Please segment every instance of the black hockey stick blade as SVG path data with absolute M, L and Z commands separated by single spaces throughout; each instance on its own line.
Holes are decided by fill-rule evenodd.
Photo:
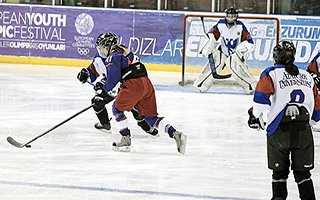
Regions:
M 207 77 L 208 79 L 211 75 L 212 74 L 212 76 L 216 79 L 226 79 L 231 77 L 231 74 L 221 75 L 216 73 L 210 73 L 203 81 L 199 83 L 197 87 L 201 87 L 203 83 L 207 80 Z
M 18 142 L 11 137 L 9 137 L 11 136 L 7 137 L 7 141 L 12 145 L 18 148 L 22 148 L 25 147 L 29 148 L 32 146 L 28 144 L 29 143 L 23 144 Z
M 213 74 L 213 77 L 216 79 L 226 79 L 231 77 L 231 74 L 222 75 L 215 73 L 217 74 Z

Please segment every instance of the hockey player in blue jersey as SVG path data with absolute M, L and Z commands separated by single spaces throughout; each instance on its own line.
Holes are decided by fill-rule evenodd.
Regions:
M 138 112 L 139 117 L 142 117 L 153 128 L 165 133 L 176 142 L 178 153 L 185 154 L 186 138 L 187 136 L 177 130 L 162 117 L 158 117 L 155 91 L 153 85 L 148 77 L 146 68 L 139 58 L 131 52 L 127 53 L 118 50 L 117 41 L 118 39 L 117 35 L 111 32 L 103 33 L 101 42 L 97 41 L 97 48 L 99 53 L 105 60 L 104 64 L 105 68 L 103 68 L 105 77 L 103 80 L 96 83 L 95 90 L 99 93 L 107 93 L 113 89 L 120 81 L 121 83 L 120 89 L 116 97 L 112 107 L 113 114 L 118 125 L 121 136 L 120 142 L 113 142 L 113 150 L 118 151 L 130 151 L 131 143 L 131 132 L 128 126 L 127 116 L 123 112 L 132 110 L 134 107 Z M 99 105 L 100 99 L 102 102 L 104 98 L 101 98 L 98 94 L 93 100 L 94 105 Z M 89 69 L 93 73 L 95 72 L 90 67 Z
M 105 61 L 107 56 L 102 47 L 106 41 L 112 39 L 117 42 L 117 35 L 108 35 L 107 33 L 103 33 L 98 36 L 96 42 L 97 48 L 97 52 L 91 63 L 87 68 L 83 68 L 79 73 L 77 77 L 79 81 L 83 83 L 90 82 L 91 84 L 103 82 L 106 78 L 107 70 L 105 65 Z M 93 108 L 99 120 L 100 121 L 93 126 L 98 129 L 106 132 L 110 132 L 111 127 L 107 109 L 106 109 L 105 105 L 114 100 L 118 91 L 119 87 L 116 87 L 107 92 L 98 88 L 100 86 L 95 86 L 96 94 L 93 98 L 92 101 L 94 104 Z M 155 136 L 158 132 L 157 129 L 151 128 L 147 123 L 144 118 L 140 116 L 136 108 L 132 107 L 131 111 L 139 126 L 147 133 Z M 126 56 L 130 53 L 128 49 L 123 45 L 115 45 L 114 50 L 121 52 Z
M 220 19 L 210 30 L 207 34 L 209 39 L 201 51 L 202 54 L 208 58 L 208 61 L 196 80 L 195 79 L 194 86 L 201 92 L 207 92 L 213 83 L 215 79 L 221 79 L 231 77 L 227 75 L 220 75 L 217 73 L 225 67 L 230 68 L 231 74 L 236 81 L 244 90 L 246 94 L 252 94 L 256 84 L 255 78 L 249 73 L 246 62 L 251 52 L 253 51 L 254 45 L 251 35 L 244 24 L 238 18 L 238 10 L 234 8 L 230 8 L 225 10 L 226 16 L 224 19 Z

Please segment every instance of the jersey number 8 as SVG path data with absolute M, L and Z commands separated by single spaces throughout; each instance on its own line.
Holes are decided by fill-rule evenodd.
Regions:
M 290 103 L 303 103 L 305 99 L 305 96 L 303 92 L 301 91 L 303 90 L 298 89 L 300 90 L 294 90 L 290 93 L 290 97 L 291 97 Z

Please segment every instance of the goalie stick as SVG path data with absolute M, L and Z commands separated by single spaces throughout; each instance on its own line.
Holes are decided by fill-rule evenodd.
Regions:
M 211 76 L 209 75 L 214 75 L 212 76 L 216 79 L 226 79 L 231 77 L 231 74 L 224 75 L 220 75 L 216 73 L 217 74 L 210 73 L 203 81 L 199 83 L 197 87 L 201 87 L 204 82 Z
M 216 71 L 215 66 L 214 69 L 212 69 L 210 74 L 197 86 L 200 87 L 201 87 L 204 81 L 212 74 L 212 76 L 216 79 L 226 79 L 231 77 L 231 74 L 223 75 L 218 74 Z M 203 29 L 204 32 L 208 39 L 210 40 L 210 38 L 208 34 L 205 29 L 204 20 L 203 16 L 200 17 L 202 23 Z M 212 62 L 213 62 L 214 65 L 214 63 L 212 54 L 210 54 L 209 57 L 209 63 Z M 202 53 L 202 50 L 199 52 Z M 211 55 L 211 59 L 210 57 Z
M 226 79 L 231 77 L 231 74 L 221 75 L 217 74 L 216 69 L 214 62 L 213 55 L 211 54 L 207 57 L 209 58 L 209 62 L 208 64 L 210 65 L 211 73 L 208 74 L 197 86 L 197 87 L 201 87 L 202 85 L 212 74 L 213 78 L 218 79 Z
M 11 137 L 7 137 L 7 141 L 12 145 L 18 148 L 22 148 L 25 147 L 29 148 L 31 147 L 30 143 L 34 142 L 34 141 L 43 136 L 47 134 L 53 130 L 67 122 L 72 119 L 84 112 L 93 107 L 93 104 L 85 108 L 68 118 L 62 122 L 58 124 L 41 134 L 37 136 L 31 140 L 25 143 L 22 143 L 18 142 Z

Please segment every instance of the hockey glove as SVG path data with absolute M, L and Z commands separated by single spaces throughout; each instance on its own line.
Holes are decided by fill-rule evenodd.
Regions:
M 103 90 L 104 82 L 102 79 L 99 83 L 98 81 L 94 87 L 95 92 L 96 90 L 96 94 L 102 94 Z
M 287 109 L 286 107 L 285 115 L 291 117 L 292 120 L 297 118 L 300 114 L 300 112 L 297 106 L 298 105 L 288 105 Z
M 78 73 L 77 78 L 78 80 L 83 83 L 87 83 L 86 82 L 88 79 L 90 75 L 89 71 L 85 68 L 84 68 Z
M 259 131 L 260 129 L 264 130 L 265 126 L 265 122 L 264 122 L 262 117 L 256 118 L 253 114 L 253 107 L 251 107 L 248 111 L 249 116 L 248 125 L 251 128 L 255 129 Z
M 313 73 L 311 72 L 310 74 L 314 80 L 314 81 L 318 88 L 320 88 L 320 76 L 315 73 Z

